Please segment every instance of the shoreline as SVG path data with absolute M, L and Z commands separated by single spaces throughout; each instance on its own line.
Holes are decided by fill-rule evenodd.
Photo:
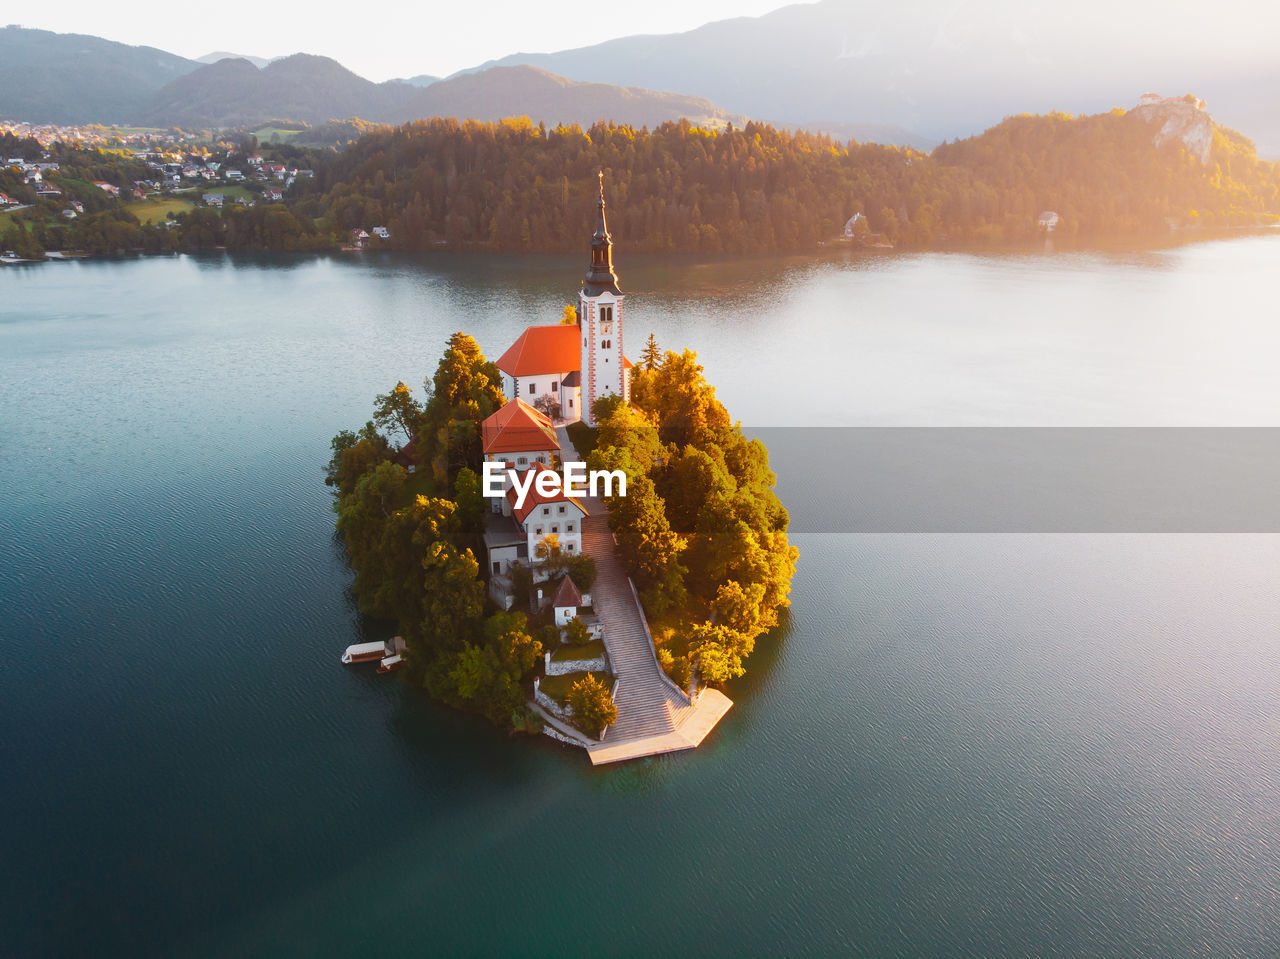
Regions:
M 699 256 L 677 251 L 632 253 L 640 263 L 648 259 L 685 258 L 691 267 L 760 262 L 809 262 L 825 259 L 849 259 L 854 253 L 860 259 L 932 254 L 980 256 L 995 255 L 1157 253 L 1210 242 L 1280 234 L 1280 224 L 1230 228 L 1210 231 L 1177 231 L 1159 240 L 1134 241 L 1123 237 L 1070 240 L 1047 235 L 1032 243 L 972 245 L 940 245 L 928 247 L 863 246 L 840 238 L 829 240 L 813 250 L 743 255 L 724 254 Z M 444 248 L 424 251 L 408 250 L 371 250 L 345 246 L 327 250 L 252 250 L 232 251 L 220 246 L 212 249 L 153 253 L 137 250 L 123 253 L 97 254 L 74 251 L 49 251 L 38 258 L 13 258 L 0 256 L 0 266 L 24 265 L 73 260 L 102 261 L 218 254 L 229 255 L 311 257 L 342 255 L 389 255 L 424 260 L 444 256 L 512 258 L 518 260 L 555 259 L 572 256 L 571 252 L 533 252 L 515 253 L 476 246 L 464 249 Z

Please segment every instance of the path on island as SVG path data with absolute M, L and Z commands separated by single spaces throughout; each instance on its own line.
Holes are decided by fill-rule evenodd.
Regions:
M 604 632 L 604 641 L 613 670 L 620 682 L 615 699 L 618 716 L 600 744 L 587 747 L 592 763 L 596 765 L 697 747 L 733 703 L 716 689 L 706 689 L 693 703 L 667 679 L 656 662 L 650 636 L 628 577 L 617 552 L 604 503 L 596 497 L 583 500 L 588 513 L 583 522 L 583 550 L 595 560 L 598 575 L 590 590 L 594 608 Z M 563 425 L 558 429 L 562 461 L 579 459 Z

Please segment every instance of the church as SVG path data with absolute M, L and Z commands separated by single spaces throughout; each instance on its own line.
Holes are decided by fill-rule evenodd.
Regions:
M 591 262 L 578 297 L 577 322 L 528 327 L 497 361 L 508 402 L 481 424 L 482 458 L 522 474 L 552 469 L 562 449 L 556 426 L 579 420 L 594 427 L 591 406 L 600 397 L 615 395 L 630 401 L 630 362 L 623 353 L 623 297 L 612 261 L 612 241 L 606 225 L 603 176 L 601 172 L 597 224 L 591 239 Z M 580 500 L 563 495 L 529 495 L 519 507 L 509 475 L 504 497 L 493 500 L 484 535 L 490 577 L 490 595 L 505 609 L 514 602 L 512 566 L 532 564 L 543 537 L 554 536 L 567 556 L 583 552 L 582 524 L 586 511 Z
M 612 261 L 612 242 L 606 223 L 603 175 L 601 171 L 597 223 L 591 238 L 591 263 L 580 290 L 576 324 L 530 326 L 496 362 L 503 375 L 503 392 L 513 401 L 518 399 L 532 406 L 552 410 L 552 416 L 566 422 L 579 420 L 594 427 L 591 406 L 598 398 L 615 395 L 630 399 L 630 370 L 633 364 L 623 353 L 623 297 Z

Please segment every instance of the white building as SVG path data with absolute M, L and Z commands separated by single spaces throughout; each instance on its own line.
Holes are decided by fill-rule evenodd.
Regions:
M 1047 232 L 1051 232 L 1055 231 L 1060 219 L 1058 214 L 1053 211 L 1044 211 L 1039 215 L 1038 222 L 1038 226 L 1043 230 Z
M 599 398 L 615 394 L 627 401 L 630 396 L 630 363 L 623 354 L 623 298 L 611 259 L 612 243 L 606 224 L 603 173 L 599 173 L 600 189 L 597 226 L 591 238 L 592 256 L 590 269 L 584 281 L 579 298 L 579 324 L 582 340 L 580 365 L 581 385 L 581 419 L 589 425 L 595 425 L 591 412 L 592 404 Z
M 520 399 L 515 397 L 481 423 L 481 436 L 484 461 L 498 463 L 522 473 L 535 464 L 551 465 L 559 447 L 559 440 L 550 419 Z M 493 500 L 492 505 L 493 512 L 510 515 L 509 509 L 504 509 L 507 500 Z M 507 488 L 511 485 L 508 475 Z
M 503 512 L 511 516 L 524 535 L 529 556 L 536 558 L 538 543 L 547 536 L 557 537 L 561 551 L 569 556 L 582 552 L 582 519 L 587 513 L 580 499 L 567 497 L 562 491 L 544 497 L 530 484 L 523 503 L 517 507 L 518 495 L 514 488 L 508 489 Z M 551 467 L 539 462 L 530 466 L 536 484 L 537 473 L 554 471 Z
M 545 396 L 559 406 L 559 417 L 567 421 L 581 420 L 592 426 L 591 404 L 602 396 L 617 395 L 629 400 L 631 361 L 623 354 L 623 297 L 611 260 L 611 239 L 606 226 L 602 179 L 597 225 L 591 239 L 592 262 L 579 293 L 578 323 L 528 327 L 496 363 L 503 375 L 504 393 L 533 404 Z

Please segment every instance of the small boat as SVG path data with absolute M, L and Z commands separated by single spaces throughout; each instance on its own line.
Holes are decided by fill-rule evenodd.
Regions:
M 383 641 L 349 645 L 342 656 L 342 663 L 347 664 L 376 660 L 380 660 L 388 654 L 385 642 Z
M 399 653 L 395 653 L 380 660 L 377 670 L 378 673 L 385 673 L 393 671 L 402 667 L 405 661 Z

